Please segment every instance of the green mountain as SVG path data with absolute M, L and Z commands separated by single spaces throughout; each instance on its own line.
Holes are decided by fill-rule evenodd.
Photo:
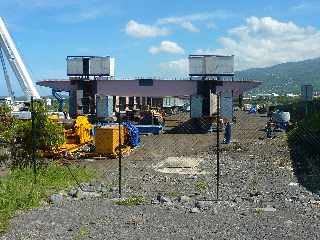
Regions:
M 237 79 L 244 79 L 262 81 L 263 83 L 261 86 L 253 91 L 255 93 L 263 93 L 261 92 L 270 93 L 274 92 L 279 93 L 300 93 L 301 85 L 308 84 L 312 84 L 315 91 L 320 91 L 320 58 L 316 58 L 308 60 L 296 62 L 290 62 L 276 65 L 271 67 L 261 68 L 255 68 L 242 71 L 238 71 L 235 75 Z

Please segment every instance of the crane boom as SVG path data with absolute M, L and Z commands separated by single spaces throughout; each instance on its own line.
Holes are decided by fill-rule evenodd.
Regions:
M 41 98 L 40 97 L 40 96 L 34 85 L 27 69 L 23 62 L 21 57 L 10 35 L 2 18 L 0 16 L 0 46 L 4 53 L 22 89 L 25 95 L 29 97 L 32 96 L 37 99 Z
M 4 76 L 6 83 L 9 94 L 9 95 L 11 98 L 11 100 L 14 100 L 14 94 L 11 84 L 9 76 L 7 71 L 5 62 L 3 54 L 1 47 L 0 48 L 0 58 L 4 74 Z

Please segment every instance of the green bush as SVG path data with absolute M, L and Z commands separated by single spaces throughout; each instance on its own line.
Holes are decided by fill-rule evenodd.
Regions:
M 16 124 L 17 124 L 18 120 L 11 116 L 11 109 L 8 105 L 2 104 L 0 106 L 0 141 L 4 143 L 10 143 L 14 135 L 13 133 L 13 129 Z
M 32 136 L 32 125 L 31 121 L 21 122 L 16 126 L 15 131 L 15 138 L 19 139 L 22 145 L 24 150 L 30 155 L 32 151 L 32 138 L 33 138 L 36 149 L 41 150 L 49 150 L 63 143 L 64 143 L 63 126 L 50 120 L 48 117 L 46 107 L 43 102 L 36 102 L 34 105 L 34 136 Z
M 51 163 L 46 167 L 39 168 L 37 173 L 36 184 L 34 184 L 34 178 L 32 168 L 17 169 L 13 170 L 5 177 L 0 178 L 0 232 L 4 231 L 7 227 L 10 219 L 18 210 L 25 210 L 41 206 L 42 201 L 46 199 L 51 194 L 61 190 L 68 189 L 75 185 L 75 181 L 66 167 L 53 163 Z M 96 176 L 96 172 L 91 169 L 74 165 L 73 164 L 70 168 L 72 172 L 80 182 L 87 182 L 91 180 Z
M 3 105 L 0 109 L 0 139 L 9 145 L 11 156 L 11 167 L 15 168 L 18 167 L 28 167 L 31 163 L 31 158 L 33 143 L 35 148 L 36 157 L 41 156 L 41 152 L 51 151 L 65 142 L 64 134 L 62 125 L 52 121 L 48 118 L 46 106 L 43 102 L 34 102 L 34 133 L 32 133 L 32 120 L 19 120 L 11 117 L 9 108 Z

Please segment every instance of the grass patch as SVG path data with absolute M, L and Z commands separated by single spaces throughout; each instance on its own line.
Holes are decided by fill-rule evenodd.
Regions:
M 170 197 L 177 197 L 181 195 L 183 195 L 179 192 L 174 191 L 172 192 L 168 192 L 166 195 Z
M 257 208 L 256 207 L 255 212 L 258 216 L 261 216 L 264 212 L 265 211 L 261 208 Z
M 80 240 L 88 236 L 89 235 L 89 231 L 86 227 L 82 226 L 82 228 L 81 226 L 78 233 L 74 238 L 74 240 Z
M 195 185 L 195 186 L 198 191 L 202 191 L 207 189 L 208 187 L 208 183 L 204 180 L 200 180 L 196 182 Z
M 129 206 L 133 206 L 140 205 L 146 202 L 145 201 L 145 200 L 143 196 L 130 196 L 130 197 L 116 201 L 117 206 L 118 205 Z
M 0 232 L 6 231 L 10 218 L 19 210 L 26 210 L 40 206 L 43 200 L 51 194 L 61 190 L 68 189 L 75 185 L 75 182 L 66 167 L 58 165 L 55 163 L 51 163 L 45 168 L 39 169 L 37 173 L 37 181 L 34 185 L 34 178 L 32 169 L 29 168 L 12 170 L 7 176 L 0 178 Z M 88 182 L 96 176 L 96 172 L 94 170 L 83 167 L 72 165 L 70 169 L 80 182 Z

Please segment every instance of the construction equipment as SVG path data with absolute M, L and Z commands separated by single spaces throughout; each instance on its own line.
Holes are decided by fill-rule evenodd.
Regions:
M 108 125 L 110 126 L 105 126 L 97 128 L 96 131 L 95 143 L 96 147 L 96 153 L 101 154 L 112 155 L 116 155 L 119 148 L 119 147 L 123 147 L 128 141 L 128 131 L 126 127 L 122 126 L 120 128 L 120 132 L 121 146 L 119 146 L 119 126 L 117 125 Z
M 23 62 L 21 57 L 10 35 L 2 18 L 0 16 L 0 47 L 7 59 L 25 95 L 29 97 L 33 96 L 36 99 L 40 99 L 40 96 L 34 85 L 25 65 Z M 6 83 L 9 91 L 9 95 L 13 94 L 9 78 L 6 77 Z M 4 59 L 1 59 L 2 65 L 4 64 Z
M 61 122 L 59 120 L 55 115 L 49 118 L 53 121 L 57 121 L 64 125 L 65 130 L 64 131 L 65 143 L 61 145 L 56 149 L 50 152 L 45 153 L 45 156 L 50 157 L 58 158 L 67 154 L 73 153 L 81 149 L 85 145 L 89 143 L 93 140 L 91 134 L 92 128 L 93 130 L 93 125 L 89 122 L 87 116 L 79 116 L 74 120 L 65 120 Z
M 89 142 L 92 140 L 91 133 L 92 128 L 93 130 L 93 125 L 91 124 L 90 123 L 87 117 L 88 116 L 78 116 L 72 124 L 70 129 L 64 129 L 66 130 L 64 132 L 67 144 L 79 144 L 81 145 Z M 65 124 L 65 127 L 68 128 L 70 125 Z
M 164 125 L 164 112 L 161 112 L 155 109 L 150 109 L 152 110 L 148 110 L 141 112 L 141 119 L 139 123 L 139 124 L 146 125 Z

